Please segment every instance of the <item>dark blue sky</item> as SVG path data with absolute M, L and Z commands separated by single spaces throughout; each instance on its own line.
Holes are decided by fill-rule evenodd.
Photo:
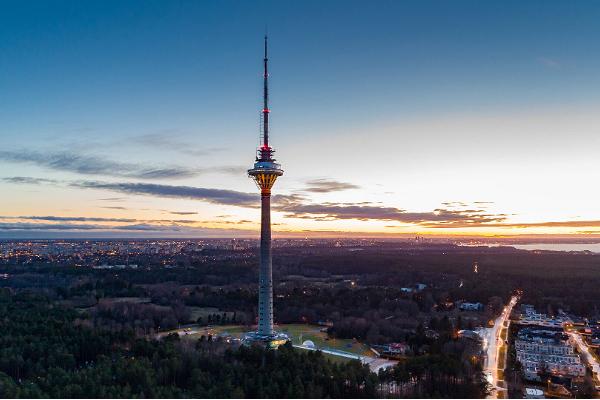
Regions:
M 249 111 L 255 105 L 247 101 L 259 98 L 257 76 L 262 33 L 266 23 L 271 34 L 274 97 L 296 125 L 309 115 L 320 123 L 339 123 L 338 118 L 356 118 L 358 110 L 366 118 L 388 114 L 457 110 L 585 100 L 597 94 L 584 90 L 597 82 L 600 5 L 592 2 L 523 1 L 505 2 L 459 1 L 298 2 L 156 1 L 133 2 L 123 1 L 82 2 L 78 1 L 4 2 L 0 20 L 0 86 L 4 121 L 17 123 L 32 116 L 69 125 L 80 119 L 82 125 L 116 117 L 124 123 L 141 119 L 152 125 L 171 118 L 190 123 L 201 112 L 208 112 L 222 122 L 235 110 Z M 568 74 L 554 71 L 562 66 L 570 68 Z

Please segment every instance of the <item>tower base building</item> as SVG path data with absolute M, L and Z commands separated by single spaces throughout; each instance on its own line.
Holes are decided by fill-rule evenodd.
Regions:
M 242 338 L 242 343 L 246 345 L 258 345 L 267 348 L 272 349 L 276 349 L 280 346 L 285 344 L 290 341 L 290 337 L 286 333 L 273 331 L 271 334 L 265 335 L 261 334 L 259 331 L 246 332 Z

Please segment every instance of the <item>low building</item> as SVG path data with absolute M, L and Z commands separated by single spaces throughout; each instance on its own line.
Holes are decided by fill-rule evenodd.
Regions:
M 519 324 L 524 325 L 531 325 L 543 327 L 557 328 L 561 329 L 565 323 L 569 322 L 569 318 L 564 314 L 557 317 L 550 317 L 546 314 L 541 313 L 537 313 L 533 305 L 527 304 L 523 304 L 521 307 L 521 312 L 520 317 Z
M 524 328 L 520 330 L 515 341 L 515 347 L 517 351 L 528 353 L 534 353 L 556 355 L 570 355 L 574 354 L 574 349 L 572 345 L 569 341 L 568 335 L 564 333 L 551 330 Z
M 542 390 L 541 389 L 533 388 L 525 388 L 525 397 L 523 398 L 530 399 L 545 399 L 544 394 Z
M 481 311 L 485 308 L 483 304 L 479 302 L 475 303 L 464 302 L 460 304 L 459 309 L 465 311 Z
M 410 345 L 403 343 L 391 343 L 383 345 L 373 345 L 372 348 L 374 350 L 378 353 L 383 357 L 390 358 L 395 358 L 402 357 L 410 353 Z
M 459 330 L 458 333 L 458 337 L 470 339 L 478 342 L 482 340 L 482 338 L 479 333 L 476 332 L 472 330 Z

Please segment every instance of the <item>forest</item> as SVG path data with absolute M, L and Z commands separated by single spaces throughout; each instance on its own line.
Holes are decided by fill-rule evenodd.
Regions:
M 195 345 L 179 340 L 177 334 L 159 342 L 137 338 L 129 332 L 114 333 L 109 331 L 89 329 L 79 325 L 77 312 L 49 305 L 47 299 L 37 294 L 25 293 L 14 296 L 3 290 L 0 296 L 0 312 L 4 317 L 0 323 L 0 395 L 9 398 L 92 398 L 165 397 L 169 398 L 190 397 L 206 398 L 275 397 L 376 397 L 377 376 L 357 362 L 333 363 L 317 352 L 299 352 L 288 346 L 276 351 L 245 347 L 232 348 L 216 341 L 198 341 Z
M 81 318 L 76 311 L 50 304 L 44 295 L 28 292 L 15 294 L 3 289 L 0 293 L 0 312 L 4 317 L 0 322 L 0 395 L 5 398 L 104 398 L 157 397 L 180 398 L 186 397 L 207 398 L 372 398 L 399 394 L 397 387 L 412 388 L 420 395 L 448 397 L 456 395 L 463 397 L 477 397 L 485 393 L 477 367 L 457 356 L 463 349 L 445 351 L 429 358 L 417 358 L 399 366 L 392 372 L 377 375 L 357 361 L 333 362 L 323 357 L 322 353 L 298 351 L 287 345 L 276 351 L 255 347 L 233 347 L 219 340 L 182 341 L 175 333 L 160 341 L 136 337 L 132 331 L 113 332 L 100 329 L 91 329 L 81 324 Z

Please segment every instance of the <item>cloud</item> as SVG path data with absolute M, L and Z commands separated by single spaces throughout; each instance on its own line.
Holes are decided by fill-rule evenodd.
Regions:
M 166 211 L 169 213 L 175 215 L 193 215 L 198 214 L 198 212 L 190 211 Z
M 107 190 L 128 194 L 187 199 L 204 201 L 209 203 L 244 207 L 258 207 L 259 203 L 259 198 L 258 194 L 242 192 L 224 189 L 216 189 L 186 186 L 179 186 L 144 183 L 117 183 L 94 181 L 83 181 L 79 182 L 72 182 L 70 186 L 79 188 Z
M 201 226 L 187 226 L 174 223 L 170 224 L 155 224 L 149 221 L 122 225 L 91 224 L 85 223 L 52 223 L 30 222 L 0 222 L 0 237 L 7 238 L 70 238 L 129 237 L 226 237 L 237 236 L 256 237 L 256 231 L 237 228 L 209 228 Z
M 6 223 L 0 222 L 0 231 L 7 231 L 22 230 L 29 231 L 33 230 L 37 231 L 41 230 L 50 231 L 77 231 L 81 230 L 108 231 L 171 231 L 178 232 L 184 230 L 178 225 L 168 225 L 146 224 L 142 223 L 126 225 L 110 225 L 88 224 L 61 224 L 39 223 L 22 222 L 12 223 Z
M 31 220 L 51 221 L 66 222 L 121 222 L 128 223 L 137 221 L 136 219 L 126 218 L 115 218 L 93 217 L 74 217 L 52 216 L 0 216 L 0 219 L 8 219 Z
M 58 181 L 50 179 L 37 178 L 31 177 L 23 177 L 17 176 L 15 177 L 8 177 L 2 178 L 3 182 L 15 184 L 29 184 L 33 185 L 50 184 L 54 184 L 58 183 Z
M 228 220 L 210 221 L 200 221 L 203 223 L 217 224 L 234 225 L 246 224 L 250 223 L 254 223 L 257 221 L 254 221 L 242 219 L 243 220 L 232 221 Z M 274 225 L 273 222 L 272 225 Z
M 546 57 L 540 57 L 537 59 L 539 63 L 546 67 L 550 69 L 554 69 L 558 70 L 562 68 L 562 64 L 560 62 L 555 59 L 550 58 Z
M 218 166 L 210 169 L 210 172 L 211 171 L 234 176 L 246 176 L 248 170 L 247 166 L 240 165 L 236 166 L 235 165 L 233 166 Z M 209 169 L 206 169 L 205 172 L 209 172 Z
M 30 223 L 6 223 L 0 222 L 0 231 L 23 230 L 84 230 L 103 229 L 106 227 L 101 225 L 85 224 L 52 224 Z
M 306 204 L 301 201 L 278 201 L 274 208 L 284 213 L 289 217 L 327 221 L 344 219 L 393 221 L 411 224 L 444 224 L 448 225 L 459 222 L 479 224 L 503 221 L 507 218 L 505 214 L 490 214 L 482 210 L 476 209 L 460 210 L 440 208 L 430 212 L 409 212 L 401 208 L 383 206 L 366 203 L 355 204 L 341 203 Z
M 111 223 L 116 223 L 159 224 L 163 225 L 168 224 L 187 224 L 210 223 L 220 222 L 218 221 L 200 221 L 185 219 L 143 219 L 129 218 L 107 217 L 94 217 L 72 216 L 0 216 L 0 220 L 17 220 L 20 222 L 25 221 L 29 222 L 34 221 L 57 222 L 88 222 Z
M 467 207 L 468 205 L 468 204 L 464 202 L 455 201 L 451 201 L 449 202 L 443 202 L 442 205 L 449 207 Z
M 0 160 L 8 162 L 23 163 L 30 164 L 53 170 L 70 172 L 85 175 L 99 175 L 134 178 L 141 179 L 167 179 L 188 178 L 198 175 L 201 170 L 182 167 L 167 167 L 161 168 L 145 166 L 137 164 L 112 161 L 104 158 L 93 156 L 89 156 L 67 152 L 40 152 L 24 150 L 18 151 L 14 151 L 0 150 Z
M 304 191 L 316 193 L 322 193 L 337 192 L 345 190 L 354 189 L 359 189 L 360 187 L 354 184 L 327 179 L 314 179 L 306 182 L 307 186 Z
M 551 221 L 527 223 L 491 223 L 483 225 L 477 225 L 469 222 L 463 223 L 456 223 L 455 227 L 467 228 L 470 227 L 479 227 L 481 226 L 497 228 L 525 228 L 548 227 L 569 227 L 573 228 L 578 227 L 600 227 L 600 220 L 574 220 L 570 221 Z M 429 227 L 448 227 L 446 226 L 432 226 Z
M 166 149 L 192 156 L 204 156 L 209 154 L 213 154 L 218 152 L 222 152 L 225 148 L 205 147 L 200 148 L 196 144 L 183 141 L 174 137 L 175 130 L 166 130 L 161 132 L 142 135 L 131 138 L 131 140 L 137 144 L 152 147 L 159 148 L 162 150 Z
M 243 192 L 225 189 L 220 189 L 185 186 L 168 185 L 149 183 L 116 182 L 96 181 L 51 181 L 52 183 L 66 185 L 73 188 L 106 190 L 124 194 L 196 200 L 216 204 L 237 206 L 241 207 L 256 208 L 260 206 L 260 196 L 256 193 Z M 8 178 L 2 178 L 3 181 L 22 184 L 36 184 L 40 179 L 25 177 L 10 177 Z M 305 197 L 295 194 L 290 195 L 275 195 L 271 197 L 273 202 L 282 202 L 299 201 Z M 229 217 L 228 215 L 220 215 L 224 218 Z

